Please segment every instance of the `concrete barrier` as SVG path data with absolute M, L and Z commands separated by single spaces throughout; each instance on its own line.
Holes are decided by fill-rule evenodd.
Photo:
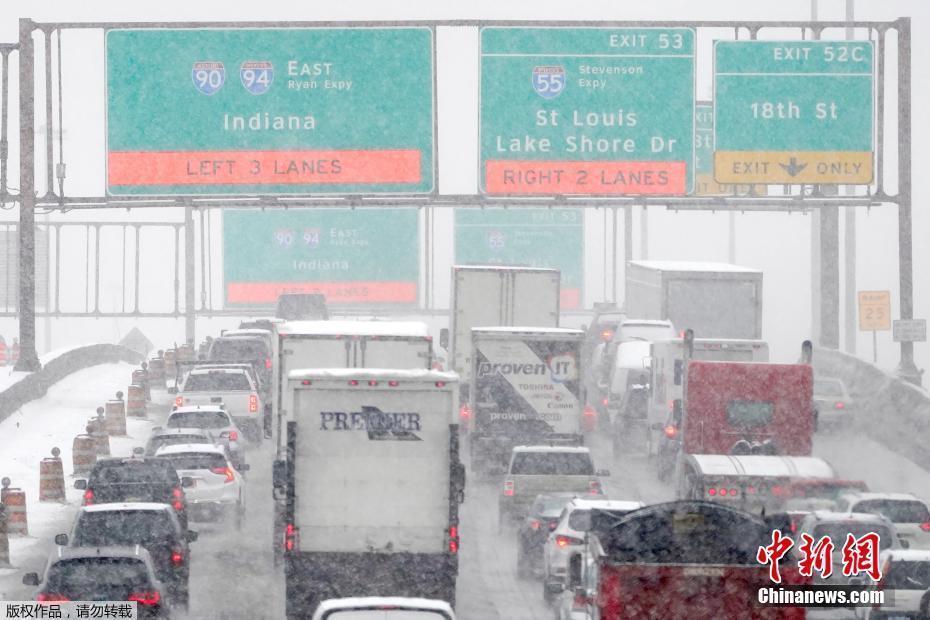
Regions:
M 865 361 L 842 352 L 818 348 L 814 350 L 813 363 L 816 374 L 824 376 L 839 377 L 843 380 L 856 406 L 855 423 L 858 429 L 887 447 L 911 460 L 921 467 L 930 471 L 930 446 L 926 440 L 930 431 L 930 394 L 923 389 L 893 376 Z
M 48 388 L 69 375 L 80 370 L 105 363 L 114 363 L 122 361 L 137 364 L 144 360 L 143 356 L 123 346 L 108 344 L 97 344 L 77 348 L 62 354 L 49 362 L 40 370 L 30 374 L 0 393 L 0 421 L 2 421 L 26 403 L 44 397 Z

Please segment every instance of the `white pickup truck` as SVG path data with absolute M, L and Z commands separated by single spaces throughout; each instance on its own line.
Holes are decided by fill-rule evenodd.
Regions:
M 260 394 L 251 374 L 246 369 L 233 367 L 225 368 L 221 367 L 199 368 L 194 367 L 185 377 L 174 402 L 177 407 L 193 405 L 222 405 L 251 442 L 260 442 L 262 435 L 262 419 L 263 405 Z

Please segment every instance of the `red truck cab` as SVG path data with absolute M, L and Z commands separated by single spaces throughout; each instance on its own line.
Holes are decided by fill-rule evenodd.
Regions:
M 811 455 L 814 420 L 812 401 L 812 368 L 806 364 L 784 364 L 693 361 L 688 362 L 685 392 L 685 410 L 682 422 L 682 453 L 687 454 L 763 454 L 789 456 L 807 456 Z

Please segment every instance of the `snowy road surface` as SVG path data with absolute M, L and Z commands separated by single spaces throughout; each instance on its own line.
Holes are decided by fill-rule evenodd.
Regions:
M 30 537 L 12 539 L 11 547 L 15 569 L 0 569 L 0 599 L 20 599 L 30 596 L 31 589 L 20 584 L 23 572 L 40 569 L 52 547 L 53 534 L 67 531 L 80 495 L 70 489 L 68 506 L 37 503 L 38 460 L 54 444 L 61 447 L 70 474 L 70 442 L 99 404 L 128 383 L 131 367 L 126 364 L 114 364 L 81 371 L 54 387 L 46 398 L 29 405 L 0 425 L 4 446 L 0 458 L 0 474 L 9 476 L 28 490 Z M 268 542 L 272 519 L 270 488 L 272 451 L 268 442 L 249 452 L 250 471 L 247 476 L 247 514 L 242 533 L 223 523 L 193 523 L 191 527 L 201 534 L 192 546 L 191 601 L 190 613 L 177 616 L 198 619 L 283 617 L 283 572 L 274 566 Z M 460 572 L 457 597 L 457 615 L 463 620 L 534 620 L 553 616 L 543 602 L 541 581 L 518 579 L 515 566 L 516 545 L 513 529 L 497 532 L 497 482 L 471 480 L 462 510 Z M 832 462 L 840 476 L 865 479 L 873 490 L 910 491 L 930 501 L 930 473 L 861 434 L 847 435 L 817 436 L 814 452 Z M 672 487 L 657 481 L 651 461 L 639 455 L 614 460 L 608 442 L 596 437 L 591 442 L 597 467 L 612 470 L 606 486 L 609 497 L 656 502 L 673 499 Z M 150 426 L 163 422 L 170 399 L 164 392 L 154 392 L 159 405 L 151 407 L 149 421 L 129 420 L 131 438 L 112 440 L 115 454 L 128 454 L 132 446 L 143 444 Z M 845 611 L 811 613 L 816 618 L 850 617 Z

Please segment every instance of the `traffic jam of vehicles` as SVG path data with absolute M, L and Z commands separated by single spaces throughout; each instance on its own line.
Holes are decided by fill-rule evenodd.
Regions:
M 761 593 L 791 586 L 845 587 L 894 595 L 868 607 L 833 606 L 832 613 L 866 616 L 920 614 L 930 599 L 930 513 L 926 504 L 907 491 L 871 489 L 865 480 L 845 478 L 813 449 L 819 434 L 842 432 L 838 413 L 855 407 L 839 379 L 813 375 L 810 343 L 799 344 L 797 363 L 773 364 L 760 332 L 761 273 L 726 265 L 642 262 L 631 273 L 629 310 L 601 304 L 584 329 L 559 327 L 559 273 L 553 269 L 457 266 L 452 271 L 452 322 L 435 343 L 425 322 L 336 319 L 319 310 L 320 300 L 280 317 L 253 321 L 152 358 L 150 368 L 167 368 L 167 378 L 145 371 L 154 411 L 163 411 L 131 454 L 102 457 L 72 485 L 81 492 L 81 506 L 57 536 L 44 567 L 21 577 L 38 601 L 134 601 L 140 617 L 198 617 L 192 560 L 206 540 L 257 539 L 283 585 L 282 613 L 289 618 L 453 618 L 464 596 L 458 577 L 482 566 L 467 566 L 464 553 L 479 535 L 513 550 L 511 571 L 540 598 L 532 615 L 568 619 L 729 617 L 798 618 L 820 611 L 799 602 L 765 606 Z M 633 463 L 644 464 L 666 501 L 615 491 Z M 708 282 L 732 292 L 702 297 L 702 310 L 676 305 L 682 286 L 692 293 Z M 246 506 L 257 502 L 274 513 L 266 532 L 246 527 Z M 490 530 L 468 529 L 475 510 L 494 515 Z M 272 474 L 263 483 L 248 479 L 259 463 Z M 634 292 L 647 281 L 653 298 Z M 736 290 L 748 297 L 734 304 Z

